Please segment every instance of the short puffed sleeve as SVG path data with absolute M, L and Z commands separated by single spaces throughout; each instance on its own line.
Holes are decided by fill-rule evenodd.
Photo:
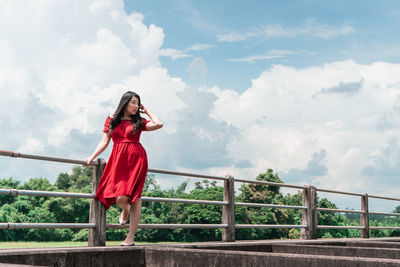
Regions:
M 106 133 L 108 133 L 110 128 L 110 116 L 108 116 L 105 121 L 104 126 L 103 132 Z
M 149 122 L 149 120 L 147 120 L 144 118 L 142 118 L 143 123 L 144 122 L 142 131 L 146 131 L 146 127 Z

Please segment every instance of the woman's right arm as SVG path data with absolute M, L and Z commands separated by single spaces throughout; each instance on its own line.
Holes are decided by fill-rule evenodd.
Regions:
M 111 137 L 110 133 L 104 133 L 102 138 L 92 155 L 90 157 L 86 158 L 87 162 L 87 165 L 90 165 L 91 162 L 106 149 L 111 139 Z

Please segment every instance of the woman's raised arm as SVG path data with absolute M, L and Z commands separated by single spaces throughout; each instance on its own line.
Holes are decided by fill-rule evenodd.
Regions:
M 91 162 L 106 149 L 111 139 L 111 137 L 110 133 L 104 133 L 102 138 L 92 155 L 90 157 L 86 158 L 87 162 L 87 165 L 90 165 Z
M 140 110 L 140 112 L 148 115 L 151 121 L 147 123 L 146 128 L 147 131 L 153 131 L 159 129 L 163 127 L 163 123 L 153 114 L 143 105 L 141 105 Z

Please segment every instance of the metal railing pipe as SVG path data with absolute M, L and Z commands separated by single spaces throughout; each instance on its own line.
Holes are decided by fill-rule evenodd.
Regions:
M 396 213 L 384 212 L 369 212 L 369 214 L 381 215 L 394 216 L 400 216 L 400 213 Z
M 139 223 L 138 228 L 147 229 L 186 229 L 205 228 L 226 228 L 229 226 L 226 224 L 140 224 Z M 107 224 L 106 227 L 109 228 L 116 229 L 120 229 L 129 228 L 129 224 L 124 225 L 116 224 Z
M 12 189 L 0 189 L 0 194 L 7 195 L 18 195 L 35 196 L 58 197 L 86 198 L 93 199 L 95 198 L 95 194 L 81 193 L 64 192 L 46 191 L 28 190 Z M 182 203 L 200 204 L 213 205 L 227 205 L 229 202 L 219 201 L 198 200 L 188 199 L 178 199 L 170 198 L 148 197 L 142 197 L 141 199 L 144 201 L 165 202 Z
M 84 160 L 79 160 L 64 158 L 54 157 L 35 155 L 29 154 L 25 154 L 18 152 L 2 150 L 0 150 L 0 156 L 6 156 L 20 158 L 25 158 L 39 160 L 49 161 L 65 163 L 70 163 L 74 164 L 87 165 L 87 162 Z M 90 165 L 92 166 L 96 166 L 98 164 L 97 161 L 93 161 Z
M 80 193 L 65 192 L 45 191 L 30 190 L 12 189 L 0 189 L 0 194 L 7 195 L 16 195 L 37 196 L 56 197 L 60 197 L 81 198 L 88 198 L 92 199 L 96 196 L 94 194 Z
M 235 228 L 240 229 L 248 229 L 253 228 L 257 229 L 274 228 L 307 228 L 307 226 L 305 225 L 280 225 L 268 224 L 264 225 L 246 224 L 237 224 L 236 223 Z
M 142 201 L 157 202 L 165 202 L 180 203 L 195 204 L 214 205 L 227 205 L 228 203 L 229 202 L 223 201 L 214 201 L 204 200 L 184 199 L 167 198 L 153 197 L 141 197 Z
M 335 212 L 352 213 L 358 213 L 360 214 L 365 212 L 362 211 L 355 210 L 339 209 L 323 208 L 317 208 L 317 211 L 320 211 Z
M 271 204 L 253 203 L 239 202 L 235 202 L 235 206 L 241 206 L 254 207 L 258 207 L 275 208 L 280 208 L 297 209 L 307 209 L 307 207 L 305 206 L 301 206 L 285 205 Z
M 364 196 L 364 194 L 354 193 L 350 192 L 340 191 L 333 190 L 323 189 L 317 188 L 317 191 L 322 192 L 331 193 L 342 194 L 346 195 L 359 196 Z
M 393 227 L 395 226 L 391 227 L 379 226 L 372 227 L 374 226 L 370 226 L 369 228 L 370 230 L 375 229 L 391 229 L 396 230 L 400 229 L 400 227 Z
M 148 172 L 163 174 L 165 174 L 181 176 L 191 177 L 198 178 L 212 179 L 219 180 L 227 180 L 229 179 L 225 177 L 206 175 L 199 174 L 180 172 L 167 170 L 157 169 L 148 169 Z
M 0 223 L 0 229 L 50 229 L 61 228 L 78 229 L 91 228 L 95 228 L 96 224 L 84 223 Z
M 360 226 L 344 226 L 328 225 L 318 225 L 317 228 L 320 229 L 363 229 L 366 227 Z
M 248 183 L 259 184 L 273 186 L 284 187 L 293 188 L 302 189 L 307 188 L 304 186 L 295 185 L 289 184 L 278 183 L 270 182 L 260 181 L 256 180 L 252 180 L 240 179 L 234 178 L 234 181 L 237 182 Z
M 388 197 L 380 196 L 372 195 L 368 195 L 369 199 L 370 198 L 382 199 L 387 200 L 400 201 L 400 198 Z

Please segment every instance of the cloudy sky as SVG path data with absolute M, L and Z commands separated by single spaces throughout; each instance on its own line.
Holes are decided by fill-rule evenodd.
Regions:
M 227 1 L 152 1 L 116 0 L 14 1 L 0 0 L 0 145 L 1 149 L 44 155 L 82 159 L 90 155 L 98 143 L 106 116 L 114 111 L 121 95 L 130 88 L 140 94 L 145 105 L 165 123 L 163 130 L 142 134 L 142 142 L 148 152 L 150 167 L 253 179 L 258 174 L 272 167 L 286 184 L 312 184 L 322 188 L 400 197 L 400 81 L 400 3 L 396 1 Z M 40 176 L 55 181 L 60 171 L 68 171 L 74 166 L 20 159 L 0 158 L 0 177 L 11 177 L 23 181 Z M 186 178 L 160 177 L 159 183 L 165 188 L 181 183 Z M 328 196 L 338 202 L 339 206 L 359 208 L 359 199 L 345 200 Z M 111 150 L 111 145 L 101 157 L 107 158 Z

